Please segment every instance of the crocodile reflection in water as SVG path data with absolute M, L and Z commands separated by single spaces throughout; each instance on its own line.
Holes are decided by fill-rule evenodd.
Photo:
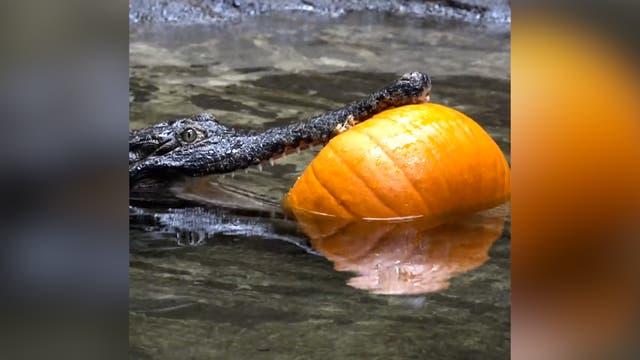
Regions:
M 259 132 L 245 131 L 228 127 L 221 124 L 211 114 L 202 114 L 162 123 L 143 129 L 131 131 L 129 137 L 129 173 L 132 186 L 142 179 L 170 173 L 176 173 L 192 176 L 200 176 L 210 174 L 222 174 L 249 167 L 285 154 L 306 148 L 311 145 L 325 143 L 339 132 L 384 110 L 399 106 L 427 101 L 431 90 L 431 83 L 427 74 L 419 72 L 405 73 L 397 80 L 363 99 L 304 121 Z
M 264 211 L 232 209 L 221 207 L 208 208 L 198 207 L 184 207 L 164 209 L 150 209 L 130 207 L 130 227 L 135 231 L 143 232 L 145 236 L 138 236 L 136 241 L 129 246 L 136 252 L 151 250 L 168 250 L 177 248 L 205 246 L 213 243 L 222 236 L 260 239 L 267 241 L 276 241 L 291 244 L 310 254 L 319 255 L 312 247 L 307 237 L 300 233 L 297 223 L 280 213 L 270 214 Z

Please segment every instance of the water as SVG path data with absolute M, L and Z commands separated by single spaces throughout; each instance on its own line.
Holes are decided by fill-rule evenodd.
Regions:
M 449 288 L 438 292 L 397 296 L 375 294 L 355 287 L 353 273 L 334 270 L 345 267 L 316 254 L 324 250 L 305 236 L 291 218 L 280 208 L 279 201 L 316 153 L 309 151 L 282 159 L 260 171 L 254 168 L 231 177 L 212 176 L 179 182 L 161 196 L 175 200 L 131 208 L 130 307 L 130 338 L 132 358 L 224 358 L 243 359 L 372 358 L 497 359 L 509 357 L 510 301 L 510 217 L 500 238 L 487 244 L 489 259 L 478 267 L 449 280 Z M 131 128 L 199 112 L 212 112 L 225 124 L 250 128 L 264 128 L 302 119 L 336 107 L 370 93 L 406 71 L 419 70 L 431 74 L 433 82 L 432 101 L 452 106 L 470 115 L 486 129 L 509 158 L 510 150 L 509 66 L 510 36 L 506 32 L 429 19 L 406 19 L 374 14 L 355 14 L 336 19 L 301 15 L 267 16 L 224 27 L 132 28 L 131 37 Z

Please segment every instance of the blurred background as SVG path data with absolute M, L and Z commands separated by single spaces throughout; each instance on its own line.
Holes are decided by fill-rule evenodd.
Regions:
M 514 7 L 514 20 L 512 28 L 512 161 L 513 167 L 512 206 L 512 357 L 521 359 L 638 359 L 639 263 L 640 175 L 637 165 L 640 159 L 637 143 L 640 126 L 637 103 L 640 94 L 637 80 L 638 38 L 629 33 L 639 12 L 637 3 L 620 2 L 581 2 L 579 6 L 572 2 L 524 4 Z
M 3 125 L 2 188 L 4 192 L 3 310 L 3 350 L 13 357 L 116 358 L 127 356 L 129 271 L 128 188 L 125 170 L 129 113 L 129 27 L 139 23 L 152 24 L 198 18 L 198 22 L 212 22 L 226 7 L 232 24 L 266 11 L 256 2 L 205 2 L 211 7 L 195 9 L 199 3 L 102 1 L 7 1 L 3 5 L 3 54 L 0 101 Z M 612 1 L 512 2 L 512 140 L 513 185 L 511 355 L 514 359 L 638 359 L 638 257 L 639 221 L 637 115 L 638 2 Z M 379 2 L 392 6 L 382 12 L 419 15 L 414 9 L 470 24 L 476 17 L 490 28 L 507 20 L 504 2 L 495 7 L 482 2 L 444 1 L 440 2 Z M 327 4 L 326 15 L 336 19 L 369 5 L 362 2 L 344 2 L 344 11 L 335 3 Z M 300 11 L 312 11 L 306 5 L 325 9 L 318 3 L 299 2 Z M 176 6 L 175 13 L 162 8 Z

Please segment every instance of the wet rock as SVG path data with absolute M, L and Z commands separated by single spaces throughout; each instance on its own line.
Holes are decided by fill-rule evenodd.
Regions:
M 425 1 L 413 0 L 377 0 L 367 1 L 347 0 L 343 1 L 331 0 L 283 0 L 263 1 L 241 0 L 220 0 L 216 1 L 198 0 L 130 0 L 129 19 L 131 23 L 172 23 L 185 25 L 194 24 L 221 24 L 227 22 L 237 22 L 247 17 L 268 14 L 274 12 L 305 12 L 330 16 L 339 16 L 349 12 L 360 11 L 372 11 L 413 16 L 432 16 L 455 19 L 484 24 L 485 23 L 508 25 L 511 21 L 510 6 L 510 0 L 430 0 Z

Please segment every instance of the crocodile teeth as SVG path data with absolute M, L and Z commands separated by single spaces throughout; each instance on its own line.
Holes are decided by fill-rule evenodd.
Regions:
M 272 166 L 274 166 L 274 162 L 273 158 L 270 158 L 269 160 L 269 164 Z
M 262 164 L 260 162 L 257 166 L 258 171 L 262 172 L 263 170 Z
M 244 170 L 245 175 L 246 174 L 248 174 L 248 170 L 246 167 Z
M 235 174 L 233 171 L 230 175 L 232 179 L 235 178 Z
M 300 147 L 296 147 L 296 153 L 299 154 L 300 154 L 301 150 Z

